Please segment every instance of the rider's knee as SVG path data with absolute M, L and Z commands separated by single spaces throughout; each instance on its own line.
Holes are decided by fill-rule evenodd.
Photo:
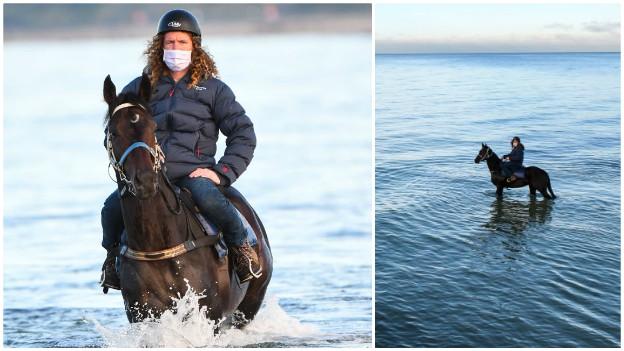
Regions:
M 101 213 L 102 218 L 109 218 L 113 216 L 121 216 L 121 210 L 120 199 L 117 190 L 110 195 L 108 197 L 104 202 L 104 204 L 102 208 Z
M 215 183 L 208 179 L 204 178 L 200 180 L 194 180 L 192 188 L 190 189 L 194 200 L 204 211 L 213 212 L 217 212 L 227 206 L 225 202 L 225 197 L 220 192 Z

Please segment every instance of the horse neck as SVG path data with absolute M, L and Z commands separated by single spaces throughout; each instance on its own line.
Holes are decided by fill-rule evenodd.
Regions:
M 490 171 L 499 171 L 501 168 L 501 160 L 493 150 L 491 155 L 487 160 L 487 164 Z
M 179 229 L 183 216 L 173 213 L 171 209 L 175 210 L 179 207 L 177 197 L 164 179 L 164 176 L 159 175 L 159 193 L 148 199 L 140 200 L 133 196 L 124 196 L 122 199 L 122 209 L 127 235 L 127 243 L 129 247 L 135 250 L 146 251 L 152 251 L 165 249 L 179 244 L 186 239 L 182 236 L 186 232 Z

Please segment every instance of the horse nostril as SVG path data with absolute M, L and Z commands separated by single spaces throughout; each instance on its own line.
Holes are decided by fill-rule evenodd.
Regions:
M 148 187 L 156 183 L 155 174 L 154 176 L 153 172 L 149 172 L 145 171 L 147 172 L 141 172 L 136 175 L 135 180 L 137 186 L 146 186 Z

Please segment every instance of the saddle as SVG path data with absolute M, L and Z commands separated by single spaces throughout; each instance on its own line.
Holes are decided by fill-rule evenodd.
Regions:
M 518 179 L 522 179 L 526 177 L 526 169 L 523 165 L 522 168 L 518 169 L 513 172 L 513 176 L 514 174 Z
M 185 208 L 191 215 L 189 219 L 189 233 L 195 238 L 199 238 L 203 236 L 218 236 L 219 240 L 214 246 L 217 253 L 220 258 L 225 257 L 229 253 L 222 234 L 212 222 L 205 218 L 193 200 L 191 192 L 185 188 L 180 188 L 176 186 L 175 190 Z M 236 212 L 243 224 L 246 233 L 247 239 L 251 246 L 255 246 L 257 242 L 257 238 L 251 225 L 235 206 Z M 226 188 L 220 187 L 223 194 L 231 201 L 236 197 L 242 201 L 236 201 L 248 207 L 254 213 L 252 208 L 243 197 L 242 194 L 232 187 Z
M 174 257 L 204 246 L 213 246 L 219 258 L 224 258 L 228 253 L 228 249 L 223 237 L 222 232 L 209 220 L 205 218 L 196 205 L 189 190 L 184 188 L 173 186 L 174 192 L 179 199 L 184 215 L 187 216 L 187 237 L 191 238 L 173 248 L 148 253 L 135 251 L 127 247 L 127 237 L 126 230 L 123 231 L 121 238 L 121 245 L 118 249 L 118 255 L 140 260 L 150 261 L 166 259 Z M 229 187 L 218 187 L 221 191 L 235 206 L 236 211 L 243 224 L 248 242 L 252 246 L 257 245 L 257 237 L 252 227 L 246 218 L 242 215 L 237 206 L 239 206 L 245 211 L 252 214 L 257 227 L 260 227 L 259 222 L 253 209 L 240 192 L 231 186 Z M 119 259 L 116 264 L 119 265 Z

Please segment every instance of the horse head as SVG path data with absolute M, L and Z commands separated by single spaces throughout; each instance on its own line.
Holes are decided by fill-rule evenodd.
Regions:
M 116 95 L 116 88 L 109 75 L 105 78 L 103 90 L 104 99 L 108 105 L 108 111 L 105 121 L 107 126 L 106 145 L 111 165 L 115 170 L 118 179 L 125 187 L 121 191 L 122 196 L 126 191 L 140 199 L 146 199 L 155 195 L 158 191 L 158 173 L 160 169 L 162 152 L 157 143 L 155 134 L 156 124 L 152 117 L 148 104 L 151 94 L 151 87 L 149 77 L 144 73 L 142 77 L 138 93 L 130 92 Z
M 474 162 L 478 164 L 482 161 L 486 160 L 492 156 L 493 152 L 491 148 L 486 144 L 482 142 L 482 147 L 479 152 L 475 158 Z

